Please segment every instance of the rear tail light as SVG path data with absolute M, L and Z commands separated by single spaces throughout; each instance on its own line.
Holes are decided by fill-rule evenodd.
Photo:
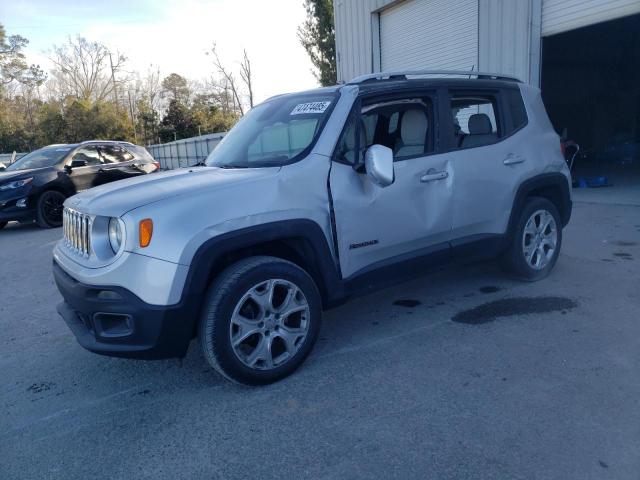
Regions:
M 561 140 L 560 143 L 560 149 L 563 156 L 564 158 L 566 151 L 566 146 L 564 142 L 564 141 Z
M 162 167 L 161 166 L 159 162 L 155 161 L 154 160 L 153 164 L 156 168 L 154 169 L 158 170 Z

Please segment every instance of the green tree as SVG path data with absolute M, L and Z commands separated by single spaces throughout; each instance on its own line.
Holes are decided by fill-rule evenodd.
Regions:
M 137 102 L 137 128 L 142 140 L 142 144 L 148 144 L 157 143 L 158 139 L 157 134 L 159 117 L 157 111 L 151 107 L 150 103 L 146 98 Z
M 238 113 L 221 108 L 220 101 L 216 94 L 197 94 L 194 98 L 190 111 L 195 124 L 199 127 L 201 134 L 223 132 L 228 131 L 237 121 L 239 117 Z
M 164 92 L 170 96 L 170 100 L 174 100 L 184 104 L 186 104 L 190 96 L 190 92 L 187 80 L 179 74 L 173 73 L 163 79 L 162 86 Z
M 113 102 L 93 102 L 69 97 L 63 102 L 49 102 L 41 105 L 38 113 L 35 144 L 39 146 L 55 143 L 73 143 L 95 139 L 132 140 L 133 136 L 132 125 L 128 117 L 121 114 Z
M 24 151 L 28 150 L 32 139 L 26 127 L 24 118 L 21 114 L 19 107 L 16 102 L 0 97 L 0 152 Z
M 133 137 L 132 126 L 127 116 L 121 114 L 114 102 L 98 101 L 94 102 L 76 99 L 71 102 L 64 114 L 66 129 L 64 138 L 65 142 L 77 142 L 94 139 L 125 140 L 129 140 Z
M 185 105 L 174 99 L 170 102 L 166 113 L 161 122 L 160 136 L 163 141 L 172 141 L 175 139 L 182 139 L 196 136 L 198 132 L 196 124 L 190 111 Z
M 27 39 L 19 35 L 15 35 L 7 36 L 3 25 L 0 23 L 0 83 L 5 85 L 15 81 L 22 84 L 33 85 L 39 85 L 43 83 L 46 78 L 46 76 L 39 66 L 33 65 L 27 65 L 23 51 L 28 43 Z
M 298 38 L 310 57 L 312 63 L 316 69 L 314 74 L 322 86 L 334 85 L 337 81 L 336 68 L 335 35 L 333 7 L 333 0 L 304 0 L 307 17 L 305 21 L 298 29 Z
M 37 142 L 39 146 L 57 143 L 62 143 L 67 140 L 65 134 L 67 127 L 66 122 L 62 112 L 62 105 L 58 102 L 49 102 L 42 105 L 38 114 Z

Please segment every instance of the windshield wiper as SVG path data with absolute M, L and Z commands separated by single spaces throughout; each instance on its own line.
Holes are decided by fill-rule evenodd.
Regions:
M 275 156 L 266 157 L 251 161 L 245 164 L 236 164 L 232 163 L 226 164 L 218 164 L 214 163 L 209 166 L 227 169 L 255 168 L 266 167 L 279 167 L 283 161 L 286 161 L 290 159 L 290 157 L 286 155 L 273 155 Z
M 289 160 L 291 158 L 287 155 L 274 155 L 276 156 L 266 157 L 262 158 L 253 162 L 252 166 L 259 167 L 270 167 L 281 166 L 281 162 Z

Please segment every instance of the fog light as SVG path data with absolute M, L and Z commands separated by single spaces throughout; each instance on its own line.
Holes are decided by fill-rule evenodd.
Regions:
M 102 290 L 97 294 L 97 298 L 101 300 L 106 300 L 110 301 L 115 300 L 122 300 L 122 296 L 118 293 L 113 291 L 107 290 Z
M 27 198 L 25 198 L 18 200 L 16 203 L 16 207 L 22 208 L 26 208 L 27 206 Z

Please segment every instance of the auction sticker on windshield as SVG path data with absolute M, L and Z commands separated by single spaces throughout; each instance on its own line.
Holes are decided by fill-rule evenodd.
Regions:
M 316 114 L 323 113 L 328 107 L 332 103 L 329 101 L 320 101 L 318 102 L 312 102 L 299 104 L 295 106 L 289 115 L 310 114 Z

